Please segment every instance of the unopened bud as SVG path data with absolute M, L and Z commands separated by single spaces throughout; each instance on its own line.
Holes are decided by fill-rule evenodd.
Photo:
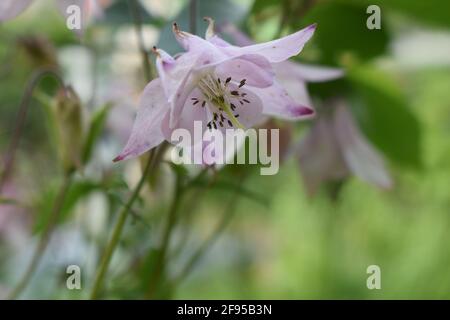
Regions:
M 58 143 L 57 147 L 63 167 L 66 173 L 70 172 L 80 166 L 81 162 L 81 156 L 83 141 L 83 132 L 82 109 L 80 99 L 71 87 L 67 87 L 60 90 L 55 97 L 54 108 L 58 138 Z

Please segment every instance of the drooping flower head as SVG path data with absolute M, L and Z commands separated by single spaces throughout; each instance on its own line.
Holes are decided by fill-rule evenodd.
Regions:
M 366 182 L 387 190 L 392 186 L 392 181 L 381 154 L 370 143 L 361 132 L 355 122 L 347 104 L 344 99 L 334 99 L 326 105 L 326 110 L 320 113 L 311 129 L 298 146 L 297 155 L 301 173 L 309 195 L 314 195 L 322 183 L 329 181 L 339 181 L 353 175 Z
M 209 20 L 210 26 L 207 31 L 206 39 L 180 30 L 177 24 L 172 25 L 175 37 L 186 52 L 174 58 L 161 49 L 153 48 L 157 56 L 156 64 L 159 77 L 148 84 L 144 91 L 130 139 L 122 153 L 115 160 L 117 161 L 137 156 L 161 143 L 164 139 L 170 141 L 171 133 L 178 128 L 184 128 L 190 131 L 194 130 L 194 121 L 201 121 L 204 125 L 205 130 L 224 130 L 228 128 L 248 128 L 260 123 L 268 116 L 276 116 L 284 119 L 297 120 L 312 116 L 314 112 L 312 108 L 295 102 L 283 88 L 274 79 L 273 64 L 281 62 L 299 53 L 305 44 L 312 36 L 315 29 L 315 24 L 283 38 L 264 43 L 240 47 L 229 44 L 214 34 L 212 27 L 213 20 Z

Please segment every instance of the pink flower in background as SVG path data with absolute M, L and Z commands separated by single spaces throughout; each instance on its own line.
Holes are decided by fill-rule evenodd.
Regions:
M 296 102 L 308 106 L 313 106 L 307 90 L 306 85 L 307 82 L 322 82 L 334 80 L 342 77 L 344 73 L 342 69 L 312 65 L 288 61 L 284 61 L 272 64 L 276 76 L 276 80 L 288 93 Z M 235 27 L 234 25 L 228 23 L 219 26 L 219 31 L 231 37 L 236 44 L 242 46 L 253 44 L 253 41 Z M 212 36 L 210 41 L 216 42 L 218 38 L 217 36 Z
M 293 100 L 281 86 L 273 81 L 275 75 L 272 65 L 286 60 L 298 54 L 314 33 L 315 25 L 310 26 L 291 35 L 265 43 L 240 47 L 230 45 L 216 36 L 207 40 L 180 30 L 174 23 L 174 34 L 179 43 L 187 51 L 175 58 L 160 49 L 155 49 L 159 77 L 148 84 L 143 93 L 138 112 L 129 141 L 122 152 L 115 160 L 122 160 L 137 156 L 156 146 L 165 140 L 170 142 L 171 134 L 176 128 L 184 128 L 192 132 L 195 121 L 202 121 L 205 130 L 224 130 L 228 128 L 248 128 L 261 123 L 268 115 L 293 120 L 308 118 L 314 114 L 313 109 L 306 105 L 300 104 Z
M 327 181 L 339 181 L 353 174 L 364 181 L 382 188 L 389 188 L 393 185 L 382 157 L 359 130 L 345 101 L 337 100 L 330 103 L 317 119 L 306 136 L 300 143 L 297 152 L 301 172 L 308 193 L 312 195 L 316 192 L 321 183 Z
M 81 34 L 86 25 L 88 25 L 92 19 L 99 18 L 103 15 L 103 9 L 110 5 L 111 0 L 55 0 L 55 3 L 62 15 L 67 19 L 72 11 L 68 12 L 68 8 L 72 5 L 78 6 L 81 10 L 81 30 L 74 30 L 77 34 Z M 33 2 L 33 0 L 2 0 L 0 3 L 0 22 L 1 22 L 13 19 L 19 15 L 29 7 Z

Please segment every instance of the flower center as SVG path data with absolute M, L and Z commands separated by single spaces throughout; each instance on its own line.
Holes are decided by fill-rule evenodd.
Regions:
M 238 88 L 233 90 L 229 85 L 231 77 L 226 78 L 225 80 L 215 77 L 211 74 L 208 74 L 199 81 L 198 86 L 204 97 L 208 100 L 209 104 L 208 105 L 213 107 L 212 114 L 213 112 L 213 119 L 206 125 L 209 129 L 221 127 L 226 123 L 231 127 L 235 127 L 243 129 L 245 128 L 237 119 L 240 115 L 236 112 L 237 106 L 230 101 L 235 100 L 239 101 L 241 107 L 244 103 L 250 103 L 249 99 L 245 99 L 246 93 L 240 92 L 239 89 L 245 85 L 245 79 L 241 80 Z M 204 107 L 206 103 L 206 100 L 201 101 L 197 98 L 192 98 L 194 101 L 194 105 L 201 102 L 200 106 Z

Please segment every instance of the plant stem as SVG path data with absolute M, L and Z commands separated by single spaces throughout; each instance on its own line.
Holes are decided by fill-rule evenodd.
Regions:
M 53 76 L 58 82 L 61 87 L 64 88 L 64 82 L 56 69 L 50 68 L 43 68 L 35 71 L 31 76 L 26 86 L 20 105 L 14 129 L 13 134 L 7 149 L 5 158 L 3 171 L 0 174 L 0 194 L 3 188 L 3 187 L 12 171 L 14 162 L 15 154 L 19 144 L 28 111 L 33 93 L 34 90 L 37 86 L 42 78 L 48 75 Z
M 228 225 L 231 220 L 234 216 L 237 206 L 239 197 L 239 193 L 237 190 L 233 195 L 225 208 L 221 219 L 214 230 L 208 238 L 194 253 L 188 261 L 185 266 L 175 279 L 173 282 L 175 286 L 182 282 L 189 274 L 195 266 L 201 259 L 210 248 L 214 245 Z M 241 183 L 244 181 L 245 177 L 244 175 L 241 179 Z
M 138 41 L 139 49 L 141 53 L 142 57 L 143 66 L 146 82 L 150 82 L 152 78 L 151 71 L 151 66 L 148 55 L 149 56 L 148 52 L 145 47 L 142 29 L 142 22 L 139 5 L 136 0 L 128 0 L 128 2 L 135 29 Z
M 161 245 L 159 249 L 159 253 L 156 258 L 154 272 L 150 278 L 149 286 L 146 294 L 146 298 L 150 299 L 154 297 L 161 279 L 161 275 L 165 267 L 167 252 L 169 247 L 170 241 L 170 237 L 174 228 L 176 222 L 177 214 L 179 208 L 182 195 L 181 180 L 179 176 L 177 176 L 176 184 L 175 188 L 174 197 L 168 213 L 167 222 L 162 236 Z
M 141 178 L 127 202 L 119 214 L 118 219 L 115 226 L 110 240 L 102 257 L 96 276 L 93 288 L 91 292 L 90 299 L 97 299 L 105 277 L 110 262 L 115 249 L 119 241 L 127 218 L 131 210 L 132 205 L 137 199 L 149 173 L 155 162 L 157 152 L 154 149 L 149 155 L 148 159 L 143 172 Z
M 197 11 L 197 1 L 195 0 L 190 0 L 189 9 L 189 29 L 190 33 L 195 34 L 196 34 L 196 29 Z
M 25 288 L 26 288 L 39 264 L 40 260 L 44 254 L 47 247 L 53 230 L 57 222 L 59 217 L 68 191 L 73 181 L 73 173 L 68 173 L 70 174 L 65 175 L 63 183 L 60 188 L 54 202 L 53 208 L 48 221 L 43 232 L 39 242 L 33 255 L 31 261 L 26 270 L 23 276 L 15 288 L 13 289 L 8 298 L 11 300 L 17 299 Z

